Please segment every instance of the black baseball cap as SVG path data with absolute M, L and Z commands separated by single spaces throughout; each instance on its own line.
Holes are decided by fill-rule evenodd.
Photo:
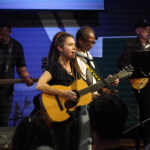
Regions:
M 150 21 L 149 23 L 146 19 L 142 19 L 142 20 L 137 21 L 135 25 L 135 29 L 139 27 L 145 27 L 150 26 Z

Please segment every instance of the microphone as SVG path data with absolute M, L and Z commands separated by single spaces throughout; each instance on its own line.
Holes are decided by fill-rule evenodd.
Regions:
M 76 56 L 78 56 L 84 58 L 87 60 L 92 61 L 92 59 L 90 59 L 80 52 L 78 51 L 75 52 Z
M 76 56 L 77 56 L 85 58 L 86 56 L 78 51 L 75 52 Z
M 149 48 L 150 46 L 150 44 L 148 44 L 144 47 L 147 48 Z

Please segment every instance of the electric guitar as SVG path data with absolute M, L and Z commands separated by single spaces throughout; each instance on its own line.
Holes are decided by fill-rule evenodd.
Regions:
M 24 79 L 0 79 L 0 85 L 4 84 L 8 84 L 21 83 L 25 83 L 27 81 Z M 37 82 L 39 80 L 37 79 L 33 79 L 34 82 Z
M 71 90 L 76 92 L 77 94 L 77 99 L 73 101 L 68 99 L 65 99 L 56 95 L 51 95 L 43 93 L 42 92 L 41 98 L 40 100 L 42 105 L 45 109 L 45 113 L 49 120 L 53 122 L 60 122 L 65 120 L 69 118 L 72 111 L 73 111 L 77 108 L 75 107 L 86 105 L 90 103 L 92 99 L 92 93 L 90 92 L 93 92 L 104 86 L 106 86 L 105 82 L 106 83 L 109 84 L 113 82 L 116 78 L 121 78 L 126 77 L 131 75 L 132 73 L 131 69 L 127 69 L 129 70 L 124 70 L 115 75 L 110 78 L 108 78 L 104 79 L 105 83 L 103 81 L 98 82 L 95 84 L 88 86 L 86 82 L 81 79 L 75 81 L 69 86 L 55 85 L 51 87 L 56 88 L 62 90 Z
M 144 88 L 149 81 L 149 78 L 140 78 L 136 79 L 129 79 L 129 81 L 131 85 L 134 89 L 140 90 L 140 89 Z

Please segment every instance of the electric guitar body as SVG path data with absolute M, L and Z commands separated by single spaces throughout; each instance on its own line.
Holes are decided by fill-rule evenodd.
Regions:
M 149 82 L 149 78 L 140 78 L 136 79 L 129 79 L 129 81 L 131 85 L 134 89 L 139 90 L 145 87 L 148 82 Z

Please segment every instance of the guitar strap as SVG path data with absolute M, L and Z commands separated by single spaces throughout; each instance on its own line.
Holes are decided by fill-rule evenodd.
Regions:
M 101 79 L 98 74 L 96 70 L 94 69 L 90 63 L 89 59 L 87 62 L 88 64 L 86 65 L 88 70 L 89 70 L 89 72 L 93 75 L 97 82 L 101 80 Z M 89 63 L 88 62 L 89 60 Z M 90 66 L 89 67 L 89 65 L 90 65 Z
M 13 40 L 12 38 L 9 38 L 8 48 L 7 53 L 6 59 L 5 72 L 8 72 L 9 67 L 11 60 L 12 54 Z
M 101 80 L 93 66 L 92 66 L 90 61 L 89 58 L 83 57 L 79 57 L 82 61 L 83 62 L 85 63 L 86 67 L 86 81 L 88 85 L 94 84 L 93 83 L 93 76 L 97 82 Z M 81 109 L 81 113 L 82 115 L 86 115 L 87 113 L 87 109 L 86 111 L 87 106 L 82 106 Z M 83 80 L 85 80 L 84 77 Z
M 92 76 L 93 77 L 94 77 L 97 82 L 101 81 L 105 83 L 103 78 L 102 78 L 100 74 L 99 75 L 93 66 L 92 67 L 90 60 L 91 62 L 91 60 L 85 57 L 83 58 L 84 57 L 80 57 L 81 61 L 82 59 L 83 61 L 86 65 L 87 69 L 88 69 Z M 106 87 L 108 86 L 106 82 L 106 85 L 102 87 L 104 88 L 101 89 L 101 92 L 99 89 L 98 93 L 104 92 L 105 93 L 110 93 L 111 91 Z M 94 63 L 94 62 L 92 59 L 93 63 Z
M 90 73 L 91 74 L 91 78 L 94 77 L 97 82 L 101 80 L 101 78 L 99 77 L 99 75 L 98 75 L 97 71 L 94 68 L 91 64 L 90 62 L 91 60 L 88 59 L 88 58 L 85 60 L 85 57 L 84 58 L 80 57 L 80 58 L 86 64 L 86 68 L 87 68 L 88 72 L 86 72 L 87 73 L 87 76 L 90 76 L 90 75 L 88 75 Z M 89 80 L 90 77 L 87 77 L 87 80 Z M 89 83 L 90 81 L 87 81 Z M 88 73 L 88 72 L 90 72 Z M 92 83 L 91 84 L 92 84 Z

